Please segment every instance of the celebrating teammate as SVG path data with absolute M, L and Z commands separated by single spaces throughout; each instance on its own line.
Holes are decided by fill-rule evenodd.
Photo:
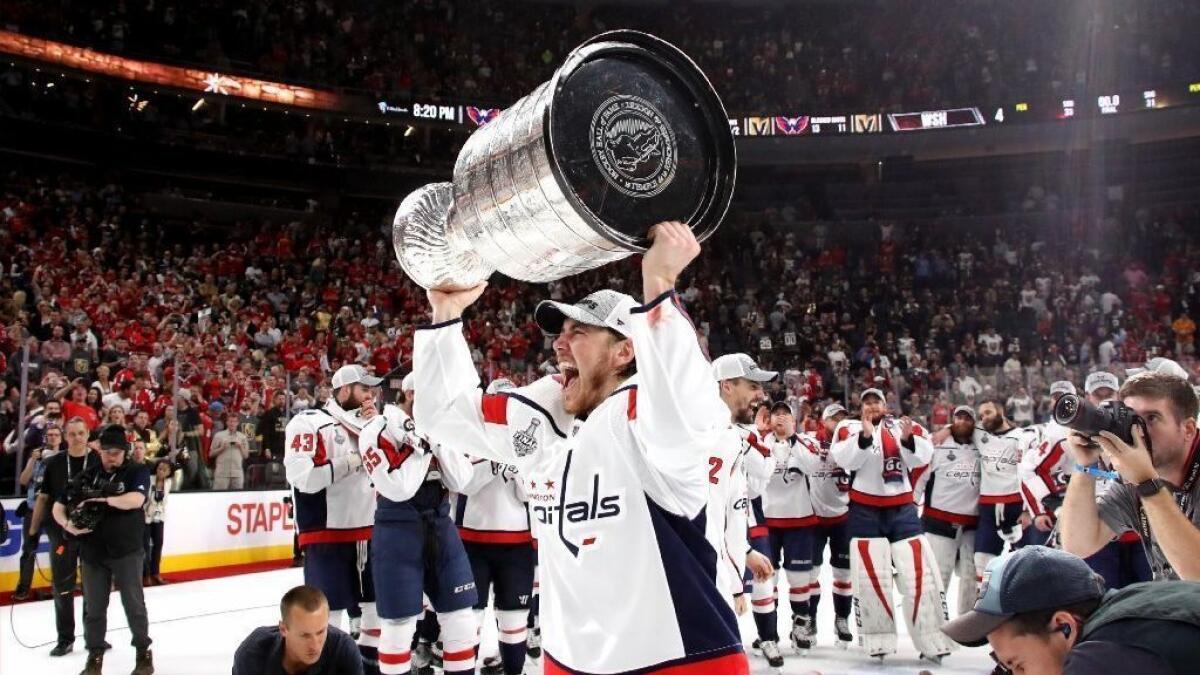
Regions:
M 432 439 L 502 463 L 516 465 L 528 489 L 539 547 L 544 646 L 547 672 L 655 672 L 687 666 L 736 675 L 749 672 L 732 609 L 716 585 L 716 555 L 697 519 L 708 501 L 708 461 L 725 435 L 730 417 L 691 324 L 674 294 L 675 280 L 701 249 L 691 230 L 681 223 L 666 222 L 652 228 L 653 244 L 642 259 L 644 305 L 610 289 L 595 292 L 573 305 L 543 301 L 534 318 L 553 341 L 561 375 L 515 390 L 484 396 L 460 325 L 462 311 L 482 294 L 483 284 L 464 291 L 429 291 L 434 324 L 416 332 L 414 356 L 418 395 L 414 412 L 417 426 Z M 622 589 L 621 602 L 613 602 L 616 589 Z

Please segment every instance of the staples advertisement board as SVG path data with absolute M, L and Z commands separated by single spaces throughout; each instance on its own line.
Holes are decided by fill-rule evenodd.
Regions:
M 204 577 L 239 573 L 292 559 L 294 523 L 284 499 L 291 494 L 285 490 L 265 491 L 172 493 L 168 498 L 166 511 L 162 573 L 184 578 L 189 576 Z M 22 522 L 13 512 L 21 499 L 2 499 L 10 529 L 9 536 L 0 546 L 0 593 L 6 594 L 14 590 L 18 581 Z M 38 564 L 33 575 L 33 588 L 49 586 L 48 539 L 43 535 L 38 550 Z

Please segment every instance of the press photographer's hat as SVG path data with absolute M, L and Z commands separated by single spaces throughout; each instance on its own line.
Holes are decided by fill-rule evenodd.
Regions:
M 114 424 L 102 428 L 98 433 L 97 440 L 101 450 L 119 450 L 128 452 L 130 447 L 126 431 L 123 426 Z

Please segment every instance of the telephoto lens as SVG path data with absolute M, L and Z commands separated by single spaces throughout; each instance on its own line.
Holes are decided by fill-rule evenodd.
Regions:
M 1086 399 L 1074 394 L 1064 394 L 1056 403 L 1053 410 L 1054 419 L 1057 423 L 1087 436 L 1096 436 L 1102 431 L 1107 431 L 1117 436 L 1130 445 L 1134 443 L 1133 426 L 1141 421 L 1134 411 L 1118 401 L 1106 401 L 1098 406 L 1091 403 Z

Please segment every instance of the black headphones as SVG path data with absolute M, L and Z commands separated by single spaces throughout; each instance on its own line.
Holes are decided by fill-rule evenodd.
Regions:
M 1070 624 L 1060 624 L 1056 630 L 1062 633 L 1065 638 L 1070 639 L 1072 631 Z

